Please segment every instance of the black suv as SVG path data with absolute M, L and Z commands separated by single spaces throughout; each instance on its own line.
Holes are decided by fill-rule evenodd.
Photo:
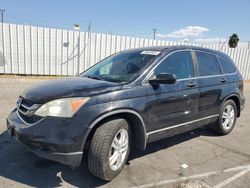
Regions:
M 145 149 L 147 143 L 185 132 L 209 124 L 213 130 L 222 135 L 230 133 L 234 127 L 236 120 L 240 115 L 245 103 L 245 99 L 243 95 L 243 79 L 233 62 L 228 56 L 220 52 L 204 48 L 185 46 L 173 46 L 171 47 L 152 47 L 128 50 L 113 54 L 87 70 L 77 77 L 50 81 L 36 85 L 24 91 L 18 99 L 16 108 L 12 111 L 7 119 L 7 125 L 10 135 L 24 145 L 38 156 L 56 161 L 76 167 L 80 165 L 83 154 L 88 156 L 88 165 L 92 174 L 104 180 L 111 180 L 118 175 L 126 163 L 131 148 Z

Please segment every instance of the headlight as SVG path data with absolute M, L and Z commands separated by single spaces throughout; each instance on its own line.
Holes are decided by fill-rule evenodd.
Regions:
M 79 109 L 82 106 L 90 99 L 88 98 L 62 98 L 64 99 L 59 99 L 51 101 L 41 106 L 35 113 L 35 115 L 46 117 L 44 116 L 66 117 L 72 117 Z

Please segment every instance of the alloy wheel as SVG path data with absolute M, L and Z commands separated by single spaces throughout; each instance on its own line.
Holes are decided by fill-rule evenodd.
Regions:
M 110 168 L 114 171 L 115 171 L 121 167 L 124 162 L 125 159 L 128 151 L 129 141 L 128 131 L 124 129 L 122 129 L 118 131 L 118 132 L 115 136 L 112 142 L 110 150 L 109 158 L 109 162 Z
M 222 116 L 222 124 L 225 129 L 229 129 L 233 126 L 235 119 L 235 110 L 233 106 L 234 105 L 228 104 L 224 109 Z

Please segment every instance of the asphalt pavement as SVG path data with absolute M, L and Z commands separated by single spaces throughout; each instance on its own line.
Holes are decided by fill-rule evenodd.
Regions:
M 10 138 L 6 131 L 6 118 L 8 114 L 14 107 L 17 99 L 23 89 L 31 85 L 46 80 L 43 78 L 35 78 L 11 76 L 7 77 L 3 76 L 0 79 L 0 183 L 0 187 L 56 187 L 60 186 L 67 187 L 117 187 L 121 188 L 126 187 L 158 187 L 181 188 L 202 188 L 213 187 L 218 188 L 222 187 L 231 188 L 250 188 L 250 88 L 250 84 L 245 84 L 245 94 L 247 101 L 245 109 L 238 120 L 235 128 L 232 133 L 226 136 L 218 136 L 206 128 L 199 129 L 153 143 L 148 144 L 147 149 L 142 152 L 132 152 L 128 163 L 122 172 L 117 178 L 110 182 L 104 182 L 94 177 L 89 173 L 86 160 L 83 158 L 83 164 L 78 169 L 72 169 L 71 167 L 37 157 L 21 145 Z

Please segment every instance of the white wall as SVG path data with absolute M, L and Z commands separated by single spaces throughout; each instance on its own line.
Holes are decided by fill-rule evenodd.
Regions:
M 83 71 L 100 60 L 116 52 L 126 49 L 148 46 L 156 46 L 181 45 L 182 43 L 131 37 L 103 34 L 80 32 L 76 31 L 29 26 L 27 25 L 18 25 L 5 23 L 0 25 L 0 74 L 17 74 L 40 75 L 74 75 Z M 250 80 L 250 50 L 237 48 L 233 49 L 226 46 L 221 49 L 218 49 L 218 46 L 202 46 L 222 51 L 229 55 L 235 62 L 237 66 L 246 80 Z

